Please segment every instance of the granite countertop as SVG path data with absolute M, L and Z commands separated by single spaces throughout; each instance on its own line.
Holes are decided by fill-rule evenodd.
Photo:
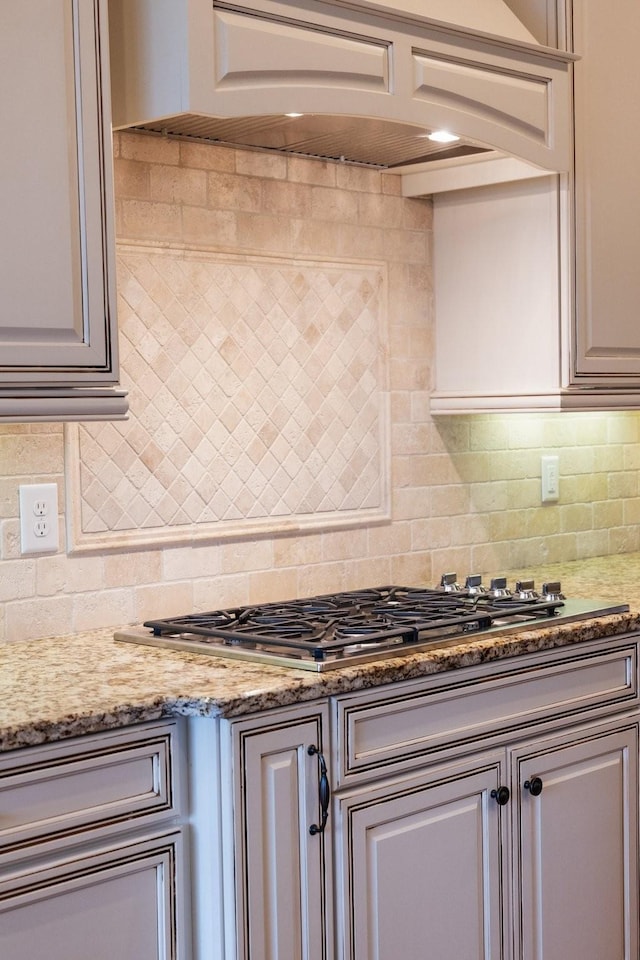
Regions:
M 8 750 L 171 716 L 232 717 L 336 694 L 359 690 L 545 649 L 573 644 L 640 629 L 640 553 L 550 566 L 541 571 L 519 571 L 520 575 L 550 580 L 560 579 L 567 595 L 629 602 L 632 611 L 572 624 L 475 639 L 420 653 L 319 673 L 202 656 L 113 641 L 113 628 L 28 642 L 7 643 L 0 647 L 0 751 Z

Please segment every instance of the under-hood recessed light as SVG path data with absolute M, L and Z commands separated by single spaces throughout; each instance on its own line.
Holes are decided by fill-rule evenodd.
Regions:
M 298 118 L 304 116 L 304 114 L 296 112 L 289 112 L 284 115 L 285 117 L 292 118 Z
M 440 130 L 430 133 L 427 138 L 432 141 L 440 143 L 449 143 L 457 141 L 461 138 L 460 137 L 445 130 Z

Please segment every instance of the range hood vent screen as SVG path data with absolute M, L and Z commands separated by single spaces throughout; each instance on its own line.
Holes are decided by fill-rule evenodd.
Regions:
M 441 145 L 428 140 L 427 132 L 409 124 L 369 118 L 314 115 L 292 118 L 280 116 L 254 116 L 227 119 L 205 117 L 193 114 L 182 114 L 137 126 L 133 129 L 160 134 L 210 141 L 234 147 L 269 150 L 273 152 L 346 162 L 386 169 L 429 161 L 453 158 L 488 152 L 486 148 L 464 143 Z

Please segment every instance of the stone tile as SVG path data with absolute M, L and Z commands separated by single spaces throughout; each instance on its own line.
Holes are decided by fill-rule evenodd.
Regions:
M 179 142 L 179 156 L 181 166 L 190 169 L 214 170 L 228 172 L 233 172 L 235 168 L 235 152 L 233 148 L 225 147 L 212 143 L 204 143 L 184 141 Z
M 287 253 L 293 250 L 291 223 L 287 217 L 238 213 L 237 218 L 237 238 L 239 246 L 256 253 L 258 252 Z
M 306 184 L 276 181 L 264 181 L 262 188 L 262 209 L 265 213 L 290 216 L 298 218 L 307 218 L 311 216 L 312 200 L 312 188 Z
M 314 221 L 332 221 L 341 225 L 357 224 L 358 219 L 358 196 L 340 189 L 333 189 L 313 186 L 311 198 L 311 216 Z
M 336 185 L 342 191 L 349 192 L 353 191 L 358 192 L 381 193 L 381 176 L 379 171 L 352 164 L 341 163 L 336 165 Z
M 237 231 L 236 214 L 231 211 L 223 211 L 185 205 L 182 209 L 180 234 L 187 242 L 219 247 L 236 246 L 238 235 Z
M 288 161 L 286 156 L 238 149 L 236 153 L 236 172 L 246 174 L 267 179 L 286 179 Z
M 150 196 L 151 165 L 140 161 L 120 159 L 114 163 L 114 172 L 115 188 L 117 195 L 120 200 L 124 198 L 130 199 L 149 200 Z
M 231 173 L 217 172 L 208 174 L 207 183 L 209 209 L 213 212 L 217 210 L 229 210 L 236 213 L 241 211 L 259 213 L 262 208 L 263 193 L 267 186 L 272 186 L 272 181 L 265 181 L 261 178 Z
M 332 187 L 336 185 L 336 175 L 337 165 L 331 161 L 311 160 L 305 158 L 292 156 L 287 158 L 288 181 L 296 183 L 313 184 Z
M 132 612 L 127 619 L 122 619 L 121 623 L 133 622 L 140 623 L 145 620 L 159 617 L 180 616 L 194 611 L 194 594 L 193 583 L 188 581 L 177 583 L 167 583 L 143 585 L 138 585 L 133 592 L 131 603 Z
M 150 168 L 150 197 L 152 201 L 163 203 L 180 203 L 202 206 L 206 204 L 207 196 L 207 173 L 202 170 L 158 164 L 153 164 Z
M 119 138 L 120 156 L 124 159 L 148 162 L 158 164 L 168 164 L 177 165 L 180 161 L 180 141 L 147 134 L 126 132 L 121 132 Z
M 123 235 L 130 239 L 179 240 L 182 234 L 182 227 L 181 210 L 179 206 L 171 203 L 148 202 L 144 201 L 122 199 L 120 203 L 120 212 L 119 225 Z
M 5 610 L 5 637 L 8 642 L 69 634 L 75 627 L 73 619 L 73 597 L 68 596 L 42 597 L 7 602 Z

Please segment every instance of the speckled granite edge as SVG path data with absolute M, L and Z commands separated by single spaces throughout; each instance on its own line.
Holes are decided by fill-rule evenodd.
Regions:
M 316 674 L 308 671 L 260 665 L 114 642 L 111 631 L 98 631 L 46 640 L 9 644 L 0 647 L 0 752 L 173 716 L 237 717 L 264 710 L 393 683 L 640 630 L 640 612 L 634 611 L 566 625 L 451 643 L 425 652 Z

